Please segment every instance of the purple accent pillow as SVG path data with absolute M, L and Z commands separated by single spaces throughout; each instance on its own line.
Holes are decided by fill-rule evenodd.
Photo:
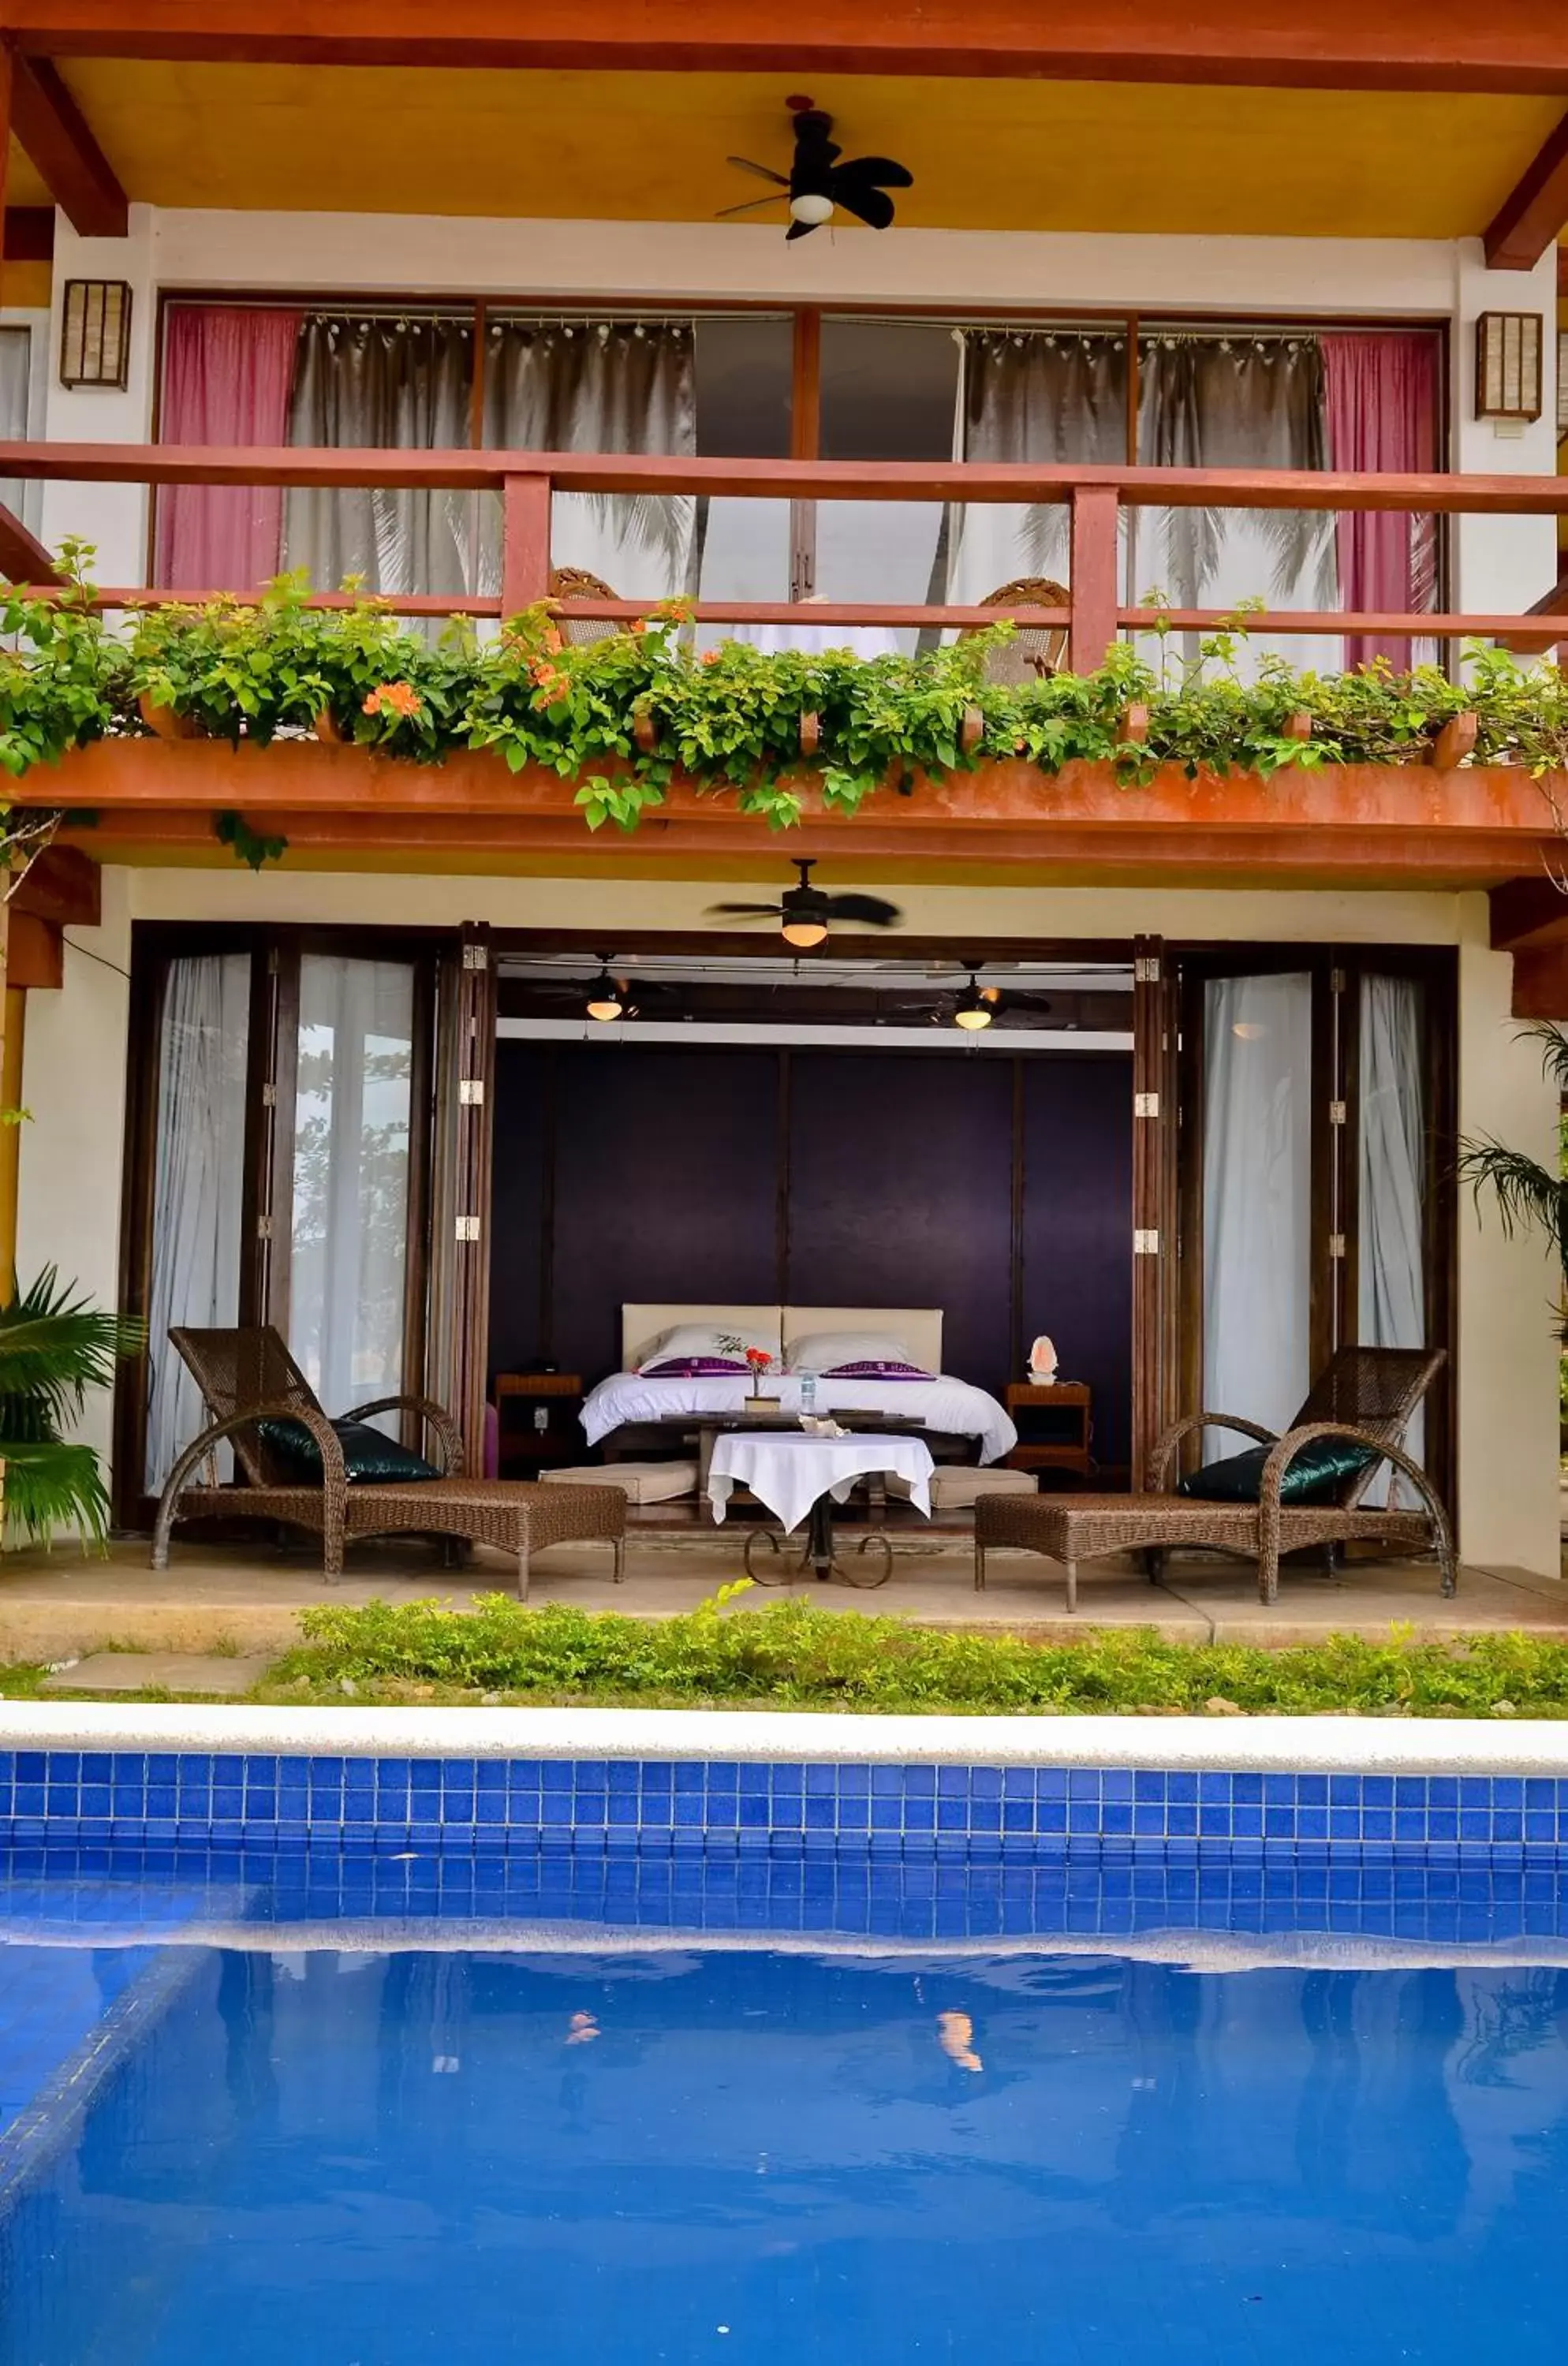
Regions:
M 644 1366 L 639 1376 L 677 1378 L 744 1376 L 749 1369 L 745 1362 L 713 1357 L 697 1356 L 673 1358 Z
M 935 1377 L 922 1369 L 904 1362 L 881 1360 L 868 1360 L 849 1363 L 836 1367 L 821 1375 L 825 1379 L 847 1378 L 852 1379 L 865 1378 L 901 1381 L 927 1381 Z

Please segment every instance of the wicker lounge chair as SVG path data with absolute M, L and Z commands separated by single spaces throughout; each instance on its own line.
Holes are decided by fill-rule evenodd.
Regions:
M 1436 1555 L 1445 1597 L 1456 1591 L 1455 1560 L 1449 1522 L 1427 1476 L 1402 1448 L 1408 1424 L 1444 1359 L 1442 1352 L 1348 1346 L 1339 1350 L 1282 1437 L 1247 1419 L 1208 1412 L 1188 1416 L 1166 1431 L 1155 1451 L 1155 1492 L 1131 1495 L 995 1496 L 976 1504 L 976 1586 L 984 1588 L 987 1550 L 1000 1546 L 1034 1550 L 1065 1563 L 1068 1612 L 1076 1607 L 1078 1560 L 1144 1549 L 1151 1554 L 1156 1576 L 1165 1549 L 1185 1546 L 1231 1550 L 1257 1560 L 1260 1599 L 1268 1606 L 1277 1601 L 1280 1553 L 1320 1544 L 1333 1556 L 1346 1541 L 1374 1540 Z M 1181 1440 L 1205 1425 L 1238 1430 L 1269 1448 L 1257 1502 L 1211 1501 L 1170 1492 Z M 1332 1501 L 1312 1504 L 1280 1504 L 1280 1486 L 1287 1466 L 1309 1442 L 1329 1437 L 1374 1448 L 1377 1458 L 1337 1483 Z M 1415 1492 L 1416 1509 L 1366 1505 L 1363 1499 L 1378 1470 L 1386 1464 Z
M 461 1436 L 450 1414 L 425 1398 L 409 1393 L 385 1397 L 353 1410 L 355 1421 L 403 1407 L 420 1414 L 438 1448 L 442 1476 L 404 1482 L 349 1483 L 341 1441 L 276 1328 L 256 1326 L 224 1329 L 173 1328 L 170 1338 L 199 1385 L 213 1422 L 177 1459 L 160 1500 L 152 1538 L 152 1567 L 166 1568 L 171 1528 L 175 1518 L 252 1516 L 319 1533 L 323 1540 L 323 1576 L 331 1583 L 342 1574 L 345 1542 L 373 1536 L 418 1534 L 489 1545 L 516 1555 L 518 1597 L 526 1598 L 531 1552 L 568 1541 L 600 1540 L 613 1545 L 615 1582 L 623 1578 L 626 1498 L 620 1488 L 566 1486 L 465 1477 Z M 310 1432 L 320 1450 L 323 1477 L 307 1483 L 258 1425 L 271 1419 L 293 1421 Z M 235 1484 L 218 1484 L 214 1449 L 229 1440 L 240 1472 Z M 190 1483 L 202 1464 L 203 1481 Z

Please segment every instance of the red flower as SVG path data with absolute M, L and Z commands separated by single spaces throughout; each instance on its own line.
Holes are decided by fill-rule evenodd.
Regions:
M 758 1346 L 750 1346 L 745 1349 L 745 1358 L 754 1374 L 760 1375 L 770 1367 L 773 1359 L 771 1352 Z

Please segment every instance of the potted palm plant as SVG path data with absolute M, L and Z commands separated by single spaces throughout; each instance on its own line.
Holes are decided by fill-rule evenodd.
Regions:
M 112 1385 L 117 1358 L 140 1350 L 144 1335 L 141 1324 L 95 1306 L 51 1266 L 0 1310 L 0 1478 L 6 1530 L 28 1541 L 48 1541 L 59 1529 L 75 1527 L 85 1545 L 107 1540 L 111 1510 L 99 1457 L 92 1446 L 69 1439 L 63 1433 L 84 1406 L 89 1391 Z

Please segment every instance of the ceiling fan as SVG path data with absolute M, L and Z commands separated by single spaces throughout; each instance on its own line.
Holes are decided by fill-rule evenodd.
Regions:
M 788 175 L 743 157 L 728 156 L 728 163 L 775 185 L 776 194 L 720 209 L 719 219 L 740 215 L 786 200 L 791 219 L 786 239 L 796 240 L 830 220 L 837 207 L 879 231 L 892 224 L 895 208 L 886 190 L 912 186 L 914 178 L 907 168 L 890 158 L 873 155 L 841 161 L 842 149 L 831 140 L 832 117 L 816 108 L 808 97 L 793 96 L 785 101 L 794 117 L 794 157 Z
M 784 892 L 777 904 L 728 903 L 708 907 L 706 917 L 777 920 L 786 942 L 802 950 L 823 943 L 832 924 L 847 922 L 875 928 L 897 928 L 903 918 L 899 908 L 879 897 L 857 893 L 828 894 L 811 884 L 814 859 L 795 859 L 800 884 Z

